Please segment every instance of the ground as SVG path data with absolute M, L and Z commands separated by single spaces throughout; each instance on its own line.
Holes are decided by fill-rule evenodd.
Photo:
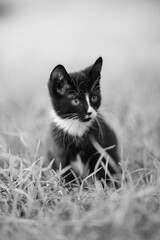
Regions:
M 66 5 L 64 1 L 47 1 L 47 5 L 42 1 L 33 3 L 25 1 L 15 1 L 15 5 L 7 1 L 1 1 L 4 10 L 0 12 L 2 37 L 1 51 L 2 57 L 0 86 L 0 239 L 36 239 L 76 239 L 101 240 L 99 239 L 126 240 L 130 239 L 139 240 L 159 240 L 160 232 L 160 112 L 159 104 L 160 100 L 160 45 L 159 41 L 160 33 L 160 6 L 158 1 L 129 1 L 102 2 L 96 1 L 83 1 L 79 3 L 70 0 Z M 118 190 L 113 187 L 104 190 L 99 182 L 84 188 L 85 183 L 71 190 L 52 173 L 48 179 L 43 176 L 42 162 L 44 158 L 45 140 L 48 128 L 48 112 L 50 105 L 47 88 L 47 81 L 52 68 L 59 63 L 64 64 L 68 71 L 76 71 L 93 63 L 101 54 L 104 60 L 102 75 L 102 95 L 103 101 L 101 110 L 107 122 L 112 125 L 119 137 L 122 169 L 122 185 Z M 128 182 L 123 182 L 125 176 Z

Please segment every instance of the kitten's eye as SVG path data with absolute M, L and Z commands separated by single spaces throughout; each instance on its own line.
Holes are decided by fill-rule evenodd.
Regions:
M 98 97 L 96 96 L 92 96 L 91 100 L 92 102 L 96 102 L 98 99 Z
M 80 101 L 79 99 L 74 99 L 71 101 L 72 105 L 77 106 L 79 105 Z

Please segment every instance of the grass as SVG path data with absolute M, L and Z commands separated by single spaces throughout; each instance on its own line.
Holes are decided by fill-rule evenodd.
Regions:
M 10 155 L 8 165 L 1 170 L 1 182 L 0 189 L 1 197 L 0 201 L 1 211 L 0 221 L 1 235 L 1 239 L 105 239 L 106 235 L 108 239 L 158 239 L 160 222 L 159 217 L 160 212 L 159 203 L 160 194 L 158 172 L 160 169 L 158 165 L 151 169 L 138 169 L 137 171 L 139 176 L 135 181 L 133 176 L 136 172 L 125 171 L 128 177 L 128 183 L 123 185 L 120 189 L 116 190 L 111 188 L 106 191 L 97 183 L 86 190 L 82 190 L 76 189 L 72 191 L 64 187 L 62 183 L 51 174 L 50 180 L 41 180 L 41 175 L 42 169 L 41 167 L 42 159 L 39 159 L 30 165 L 22 161 L 14 156 Z
M 121 104 L 121 108 L 117 113 L 117 118 L 123 131 L 122 140 L 125 132 L 125 138 L 123 150 L 121 153 L 123 174 L 121 186 L 118 190 L 113 187 L 104 190 L 97 180 L 94 184 L 90 184 L 84 189 L 84 182 L 79 186 L 72 189 L 67 187 L 57 176 L 52 170 L 45 178 L 42 173 L 47 169 L 42 169 L 44 142 L 44 137 L 47 123 L 45 107 L 35 108 L 33 100 L 30 107 L 22 111 L 22 103 L 14 108 L 12 103 L 6 103 L 7 108 L 3 112 L 1 116 L 0 153 L 0 233 L 1 231 L 0 239 L 98 239 L 111 239 L 115 240 L 126 239 L 149 239 L 158 240 L 160 232 L 160 164 L 155 150 L 156 146 L 156 141 L 154 146 L 150 142 L 145 144 L 149 132 L 151 138 L 157 140 L 156 131 L 153 134 L 153 125 L 158 131 L 158 121 L 152 123 L 149 118 L 144 120 L 143 116 L 136 113 L 127 107 L 125 103 Z M 134 125 L 129 124 L 130 114 L 130 110 L 135 120 Z M 29 122 L 25 113 L 30 111 Z M 128 179 L 127 183 L 123 181 L 125 175 Z M 7 110 L 13 109 L 13 113 Z M 12 117 L 14 113 L 14 121 Z

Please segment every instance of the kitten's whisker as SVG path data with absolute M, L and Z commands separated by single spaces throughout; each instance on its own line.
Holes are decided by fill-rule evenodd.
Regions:
M 93 82 L 95 83 L 93 83 L 91 88 L 95 86 L 99 81 L 100 80 L 100 76 Z
M 108 113 L 108 117 L 113 120 L 113 119 L 116 120 L 114 119 L 118 120 L 118 115 L 116 111 L 113 110 L 115 109 L 111 109 L 105 110 L 107 109 L 103 110 L 103 108 L 101 109 L 100 107 L 99 113 L 102 113 L 103 117 L 106 116 L 104 115 Z
M 98 90 L 100 89 L 96 90 L 93 91 L 92 89 L 91 93 L 95 94 L 100 95 L 100 90 Z
M 79 94 L 80 90 L 79 87 L 78 82 L 79 74 L 76 78 L 76 80 L 75 82 L 73 78 L 72 81 L 74 84 L 77 90 L 77 92 L 74 90 L 72 91 L 76 92 L 76 95 Z
M 103 134 L 102 130 L 101 125 L 99 122 L 98 118 L 96 117 L 95 119 L 97 123 L 97 125 L 99 129 L 101 137 L 102 137 L 102 142 L 103 140 Z
M 99 82 L 100 78 L 100 75 L 94 82 L 91 87 L 91 91 L 90 89 L 91 93 L 95 87 Z
M 76 97 L 78 93 L 77 91 L 71 89 L 71 90 L 68 91 L 68 94 L 73 94 L 74 97 Z
M 78 93 L 80 93 L 80 83 L 78 82 L 79 76 L 79 74 L 76 78 L 76 82 L 77 88 Z
M 114 133 L 110 130 L 112 129 L 108 128 L 108 131 L 111 137 Z M 99 115 L 99 118 L 103 120 L 103 115 L 102 117 L 99 113 L 98 117 Z
M 99 108 L 103 110 L 109 110 L 107 109 L 111 110 L 109 109 L 113 110 L 117 110 L 119 109 L 115 106 L 110 105 L 101 107 Z
M 66 117 L 66 119 L 69 118 L 67 119 L 72 119 L 72 117 L 76 117 L 78 115 L 75 113 L 72 113 L 68 114 L 62 114 L 61 117 Z
M 82 83 L 83 85 L 84 81 L 83 81 L 79 83 L 79 90 L 81 91 L 80 87 Z
M 99 86 L 95 86 L 91 91 L 93 93 L 99 93 L 100 91 L 99 90 Z M 97 89 L 98 89 L 98 90 L 97 91 Z

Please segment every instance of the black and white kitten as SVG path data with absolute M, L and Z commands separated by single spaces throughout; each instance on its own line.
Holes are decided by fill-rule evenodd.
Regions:
M 51 73 L 48 83 L 49 92 L 52 104 L 52 109 L 50 113 L 51 123 L 50 132 L 47 141 L 47 155 L 45 165 L 47 165 L 54 158 L 53 167 L 56 171 L 61 164 L 61 169 L 70 165 L 72 169 L 78 177 L 83 178 L 95 171 L 98 179 L 104 179 L 108 181 L 113 174 L 120 173 L 121 171 L 119 164 L 120 160 L 118 153 L 118 145 L 115 133 L 111 128 L 104 120 L 102 116 L 98 111 L 101 104 L 100 79 L 103 59 L 100 56 L 93 65 L 81 71 L 68 74 L 64 66 L 60 65 L 56 66 Z M 74 178 L 71 172 L 66 177 L 65 181 L 70 182 Z

